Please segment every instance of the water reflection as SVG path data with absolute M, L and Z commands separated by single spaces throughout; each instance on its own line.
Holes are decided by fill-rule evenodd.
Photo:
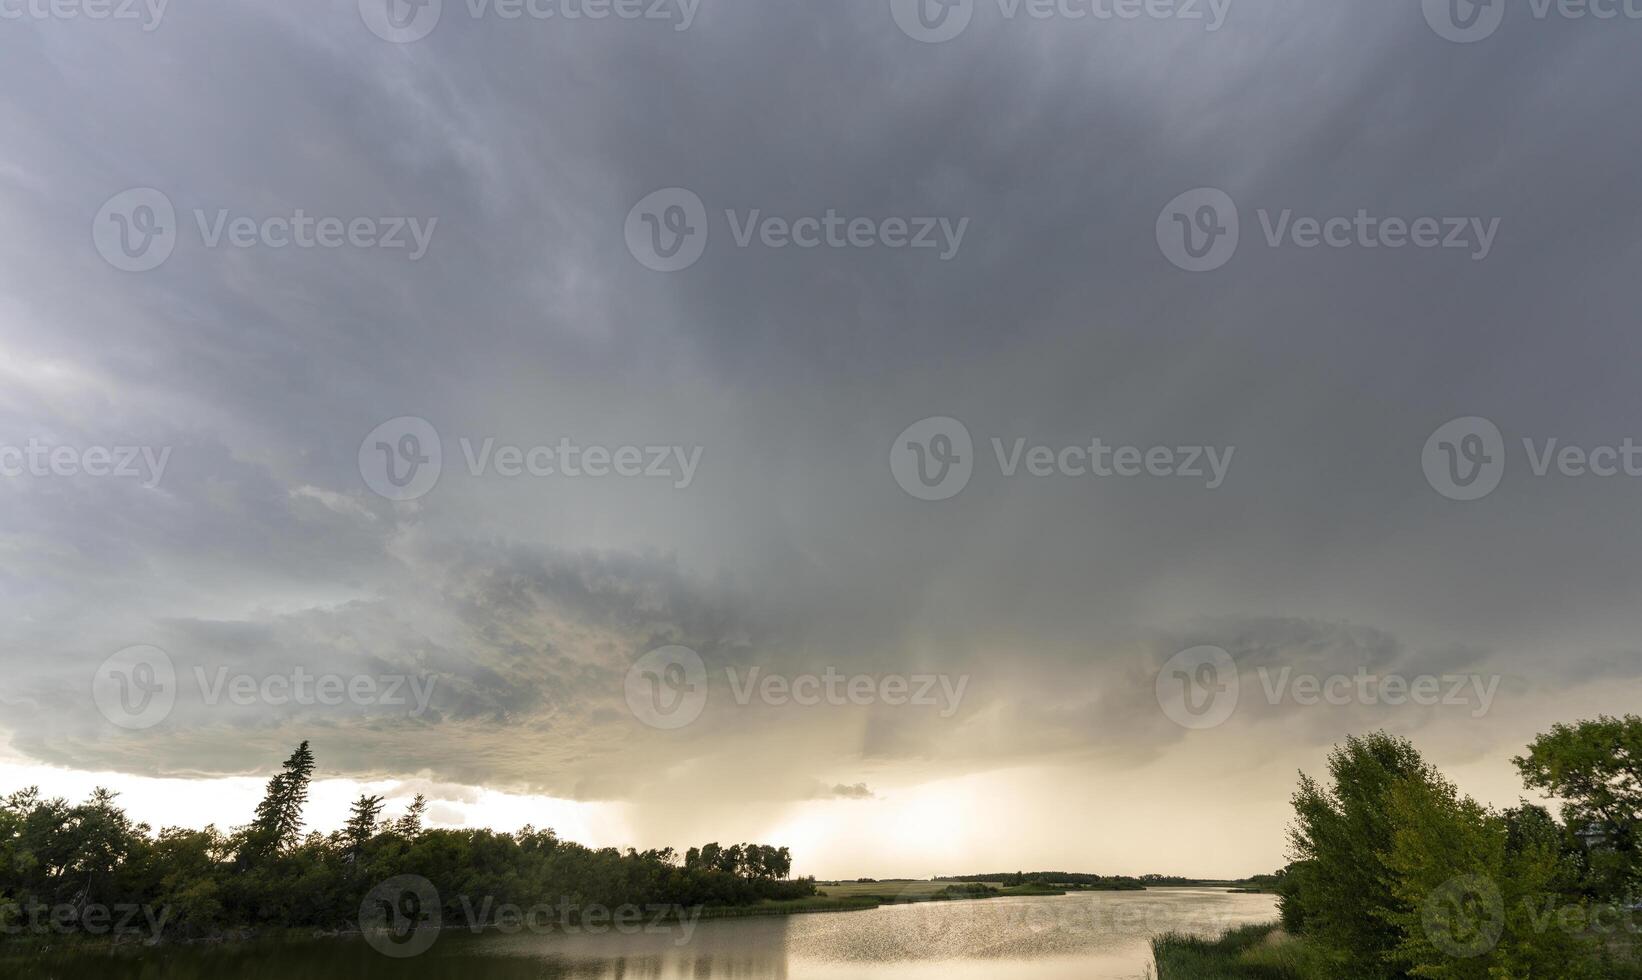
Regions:
M 604 935 L 522 932 L 478 936 L 452 931 L 443 932 L 428 952 L 406 959 L 387 958 L 357 939 L 322 940 L 298 944 L 173 947 L 143 951 L 117 950 L 91 956 L 47 956 L 26 964 L 25 975 L 60 980 L 387 980 L 822 980 L 1090 980 L 1141 977 L 1150 963 L 1149 937 L 1171 929 L 1210 934 L 1228 927 L 1275 918 L 1273 898 L 1202 889 L 1169 889 L 1135 893 L 1086 893 L 1063 896 L 909 905 L 858 912 L 700 922 L 691 933 Z

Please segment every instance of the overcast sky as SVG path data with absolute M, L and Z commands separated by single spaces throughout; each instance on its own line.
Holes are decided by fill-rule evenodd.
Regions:
M 1409 736 L 1474 795 L 1505 806 L 1523 792 L 1507 760 L 1548 724 L 1637 704 L 1642 459 L 1590 452 L 1642 437 L 1635 63 L 1642 22 L 1542 19 L 1514 5 L 1493 35 L 1456 44 L 1414 0 L 1367 4 L 1200 0 L 1170 17 L 1082 18 L 994 0 L 917 11 L 888 1 L 660 3 L 634 19 L 559 0 L 513 19 L 454 0 L 386 22 L 385 0 L 175 1 L 147 21 L 21 15 L 0 30 L 0 448 L 0 716 L 5 790 L 33 782 L 73 796 L 102 781 L 152 823 L 244 823 L 271 769 L 305 737 L 320 763 L 312 824 L 332 829 L 360 784 L 428 794 L 443 825 L 552 824 L 589 843 L 652 846 L 749 839 L 793 844 L 798 872 L 855 877 L 1029 869 L 1241 875 L 1281 866 L 1289 792 L 1343 735 L 1380 727 Z M 1307 702 L 1295 676 L 1438 677 L 1440 703 Z M 799 704 L 748 686 L 757 677 L 870 676 L 872 695 Z M 333 705 L 278 696 L 304 674 L 369 682 Z M 1226 651 L 1238 684 L 1223 719 L 1197 713 L 1229 680 L 1218 655 L 1170 659 L 1202 645 Z M 1078 469 L 1095 439 L 1136 453 L 1104 477 Z M 1205 260 L 1183 255 L 1180 221 L 1216 246 Z M 119 718 L 162 687 L 163 712 Z

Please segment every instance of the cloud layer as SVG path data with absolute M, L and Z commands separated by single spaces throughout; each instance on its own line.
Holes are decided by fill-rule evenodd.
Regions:
M 1381 726 L 1421 734 L 1451 760 L 1504 759 L 1554 710 L 1624 704 L 1637 677 L 1635 480 L 1533 474 L 1522 439 L 1595 447 L 1642 435 L 1635 334 L 1639 141 L 1630 105 L 1637 24 L 1514 20 L 1480 44 L 1445 42 L 1412 5 L 1231 4 L 1219 31 L 1181 20 L 1009 19 L 988 2 L 952 41 L 924 44 L 899 29 L 886 4 L 816 5 L 703 0 L 690 22 L 476 17 L 454 2 L 426 39 L 398 45 L 373 36 L 353 3 L 176 5 L 156 28 L 38 19 L 8 27 L 0 109 L 0 444 L 170 449 L 161 480 L 26 474 L 0 480 L 0 695 L 13 749 L 41 763 L 157 776 L 261 773 L 298 738 L 314 738 L 330 772 L 618 802 L 696 815 L 812 801 L 867 806 L 932 780 L 1038 767 L 1090 786 L 1158 777 L 1157 765 L 1213 770 L 1227 748 L 1289 772 L 1346 732 Z M 993 445 L 1088 446 L 1236 447 L 1223 486 L 1182 479 L 1005 475 Z M 1255 678 L 1288 667 L 1293 672 L 1497 677 L 1494 708 L 1268 703 Z M 1497 218 L 1490 252 L 1270 244 L 1263 220 L 1292 217 Z M 738 704 L 731 680 L 763 675 L 936 675 L 968 684 L 957 706 Z M 298 672 L 422 679 L 433 685 L 424 705 L 205 704 L 196 679 Z M 469 456 L 488 439 L 495 448 L 700 447 L 692 480 L 471 472 Z M 394 249 L 209 245 L 213 221 L 295 216 L 434 222 L 422 258 Z M 1511 458 L 1499 490 L 1472 504 L 1445 499 L 1421 475 L 1422 446 L 1442 422 L 1476 414 L 1497 423 Z M 776 246 L 736 229 L 756 217 L 968 221 L 959 249 Z M 130 732 L 111 727 L 90 694 L 104 658 L 139 643 L 164 649 L 179 672 L 179 704 L 162 724 Z M 1203 643 L 1225 649 L 1245 679 L 1236 716 L 1207 737 L 1168 718 L 1154 687 L 1171 655 Z M 888 464 L 897 432 L 934 415 L 960 419 L 973 437 L 974 476 L 953 499 L 926 503 L 901 490 Z M 1242 215 L 1237 255 L 1212 273 L 1182 272 L 1158 248 L 1159 208 L 1196 187 L 1223 188 Z M 176 249 L 156 270 L 125 273 L 100 257 L 89 229 L 109 198 L 138 186 L 159 189 L 176 208 Z M 635 659 L 673 643 L 700 654 L 709 698 L 699 721 L 676 731 L 645 726 L 623 693 Z M 623 231 L 635 201 L 676 186 L 703 201 L 708 239 L 699 262 L 669 274 L 637 262 Z M 361 471 L 361 442 L 384 421 L 424 418 L 444 451 L 438 485 L 412 500 L 384 500 Z

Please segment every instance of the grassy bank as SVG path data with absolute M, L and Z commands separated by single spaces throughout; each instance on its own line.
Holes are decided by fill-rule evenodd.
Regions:
M 788 900 L 766 900 L 751 906 L 726 906 L 708 907 L 701 910 L 701 919 L 739 918 L 743 917 L 853 911 L 872 909 L 883 903 L 871 896 L 830 896 L 823 894 L 810 897 Z
M 902 904 L 935 901 L 973 900 L 998 897 L 1057 896 L 1066 894 L 1066 889 L 1034 883 L 1007 885 L 997 882 L 955 882 L 948 880 L 917 880 L 893 881 L 818 883 L 818 891 L 825 897 L 835 899 L 873 899 L 878 904 Z
M 858 911 L 889 905 L 935 902 L 981 900 L 1000 897 L 1057 896 L 1066 894 L 1065 890 L 1034 884 L 1007 886 L 996 884 L 957 884 L 947 881 L 888 881 L 884 882 L 852 882 L 820 885 L 816 896 L 790 900 L 766 900 L 755 905 L 710 907 L 702 910 L 702 918 L 709 919 L 756 916 Z
M 890 882 L 821 884 L 814 896 L 783 900 L 766 899 L 750 905 L 708 906 L 700 910 L 700 919 L 856 911 L 871 909 L 883 905 L 976 900 L 1000 897 L 1059 896 L 1066 894 L 1065 890 L 1032 883 L 1012 886 L 997 884 L 957 884 L 947 881 Z
M 703 920 L 859 911 L 890 905 L 931 902 L 982 900 L 995 897 L 1016 896 L 1062 895 L 1066 892 L 1033 884 L 1009 886 L 967 884 L 958 886 L 950 882 L 909 881 L 905 882 L 847 883 L 823 886 L 815 896 L 784 900 L 763 900 L 753 904 L 714 906 L 688 910 L 689 918 Z M 47 935 L 0 935 L 0 959 L 34 955 L 49 950 L 100 950 L 115 946 L 155 945 L 148 937 L 135 934 L 106 935 L 60 934 Z M 157 945 L 268 942 L 299 942 L 360 935 L 355 929 L 332 930 L 264 927 L 232 930 L 201 937 L 162 940 Z M 470 927 L 452 923 L 443 927 L 451 931 L 468 931 Z
M 1282 933 L 1275 924 L 1242 927 L 1230 931 L 1215 939 L 1207 939 L 1176 933 L 1165 934 L 1152 941 L 1158 980 L 1323 980 L 1336 975 L 1315 949 L 1300 940 Z

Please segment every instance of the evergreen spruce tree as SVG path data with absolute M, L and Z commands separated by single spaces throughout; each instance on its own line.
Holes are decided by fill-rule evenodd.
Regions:
M 282 771 L 270 779 L 264 798 L 258 805 L 248 835 L 248 849 L 253 857 L 263 857 L 289 849 L 299 841 L 302 824 L 302 810 L 306 803 L 315 760 L 305 739 L 283 764 Z
M 406 813 L 395 825 L 395 831 L 406 838 L 413 839 L 421 834 L 423 817 L 427 808 L 427 802 L 423 794 L 418 793 L 414 797 Z
M 383 806 L 383 797 L 362 794 L 351 806 L 350 816 L 343 829 L 343 837 L 351 854 L 357 856 L 368 842 L 375 836 L 378 822 Z

